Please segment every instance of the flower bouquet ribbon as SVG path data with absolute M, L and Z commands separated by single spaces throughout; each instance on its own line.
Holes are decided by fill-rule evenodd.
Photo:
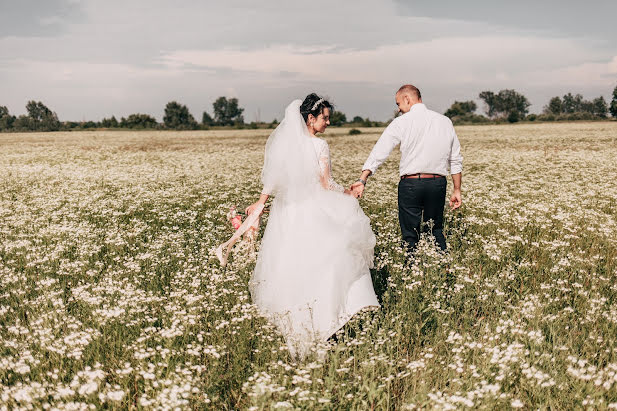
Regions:
M 255 209 L 237 229 L 231 238 L 216 249 L 215 253 L 222 267 L 226 266 L 229 254 L 233 246 L 240 238 L 245 233 L 253 239 L 256 232 L 259 226 L 260 220 L 260 216 L 265 206 L 261 204 L 255 208 Z

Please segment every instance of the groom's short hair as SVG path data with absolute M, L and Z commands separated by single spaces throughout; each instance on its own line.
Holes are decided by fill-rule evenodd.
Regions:
M 404 84 L 406 85 L 401 86 L 397 92 L 396 94 L 403 93 L 407 93 L 415 95 L 419 101 L 421 98 L 421 94 L 420 90 L 416 87 L 412 85 L 408 84 Z

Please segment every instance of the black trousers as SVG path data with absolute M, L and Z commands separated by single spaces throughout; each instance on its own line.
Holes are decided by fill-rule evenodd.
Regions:
M 441 250 L 446 250 L 446 244 L 443 232 L 443 213 L 446 193 L 447 181 L 445 177 L 432 177 L 430 178 L 408 178 L 400 180 L 398 188 L 398 196 L 399 220 L 403 239 L 407 244 L 410 251 L 414 250 L 419 240 L 422 218 L 426 224 L 430 219 L 433 222 L 431 232 Z M 426 226 L 423 229 L 426 233 L 430 227 Z

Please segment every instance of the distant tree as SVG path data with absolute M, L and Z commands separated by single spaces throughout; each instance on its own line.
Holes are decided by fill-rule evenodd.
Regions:
M 609 109 L 610 112 L 613 117 L 617 118 L 617 85 L 614 90 L 613 90 L 611 103 Z
M 39 131 L 54 131 L 59 130 L 60 124 L 57 115 L 53 112 L 41 102 L 29 101 L 26 106 L 27 113 L 30 120 L 30 130 Z
M 368 117 L 364 119 L 363 126 L 368 127 L 376 127 L 380 126 L 380 124 L 379 122 L 375 122 L 371 121 Z
M 603 96 L 600 96 L 593 100 L 592 103 L 593 109 L 593 113 L 594 115 L 602 118 L 606 118 L 608 114 L 609 108 L 607 103 Z
M 29 116 L 25 115 L 21 115 L 17 117 L 13 123 L 13 129 L 17 131 L 30 131 L 34 130 L 34 128 L 32 120 Z
M 586 100 L 582 100 L 580 103 L 579 111 L 583 113 L 588 113 L 593 114 L 594 112 L 594 105 L 592 101 Z
M 508 122 L 513 123 L 518 122 L 521 118 L 519 111 L 513 110 L 508 114 L 507 119 Z
M 339 111 L 333 110 L 330 114 L 330 124 L 334 126 L 340 126 L 347 122 L 346 115 L 343 113 Z
M 101 122 L 101 126 L 105 128 L 115 128 L 119 127 L 119 123 L 113 114 L 111 118 L 103 118 L 103 120 Z
M 563 113 L 568 113 L 583 112 L 583 96 L 580 94 L 572 95 L 572 93 L 568 93 L 563 96 Z
M 483 100 L 486 106 L 486 111 L 487 116 L 492 118 L 498 114 L 498 106 L 497 97 L 494 92 L 490 91 L 484 91 L 479 94 L 479 98 Z
M 213 104 L 214 121 L 218 125 L 234 125 L 243 124 L 244 120 L 242 114 L 244 109 L 239 107 L 237 98 L 232 98 L 228 99 L 225 97 L 219 97 Z
M 149 115 L 145 114 L 138 114 L 131 114 L 126 118 L 122 117 L 120 123 L 120 127 L 126 128 L 143 129 L 148 129 L 157 128 L 158 126 L 156 119 Z
M 518 118 L 517 119 L 523 118 L 528 112 L 529 105 L 531 105 L 525 96 L 512 89 L 505 89 L 500 91 L 496 94 L 491 91 L 484 91 L 479 94 L 480 99 L 484 101 L 487 107 L 486 112 L 489 117 L 506 117 L 510 119 Z M 514 112 L 517 114 L 512 114 Z
M 556 96 L 556 97 L 551 98 L 547 106 L 544 107 L 544 113 L 549 114 L 553 114 L 558 115 L 562 113 L 563 111 L 563 105 L 562 101 L 560 97 Z
M 183 130 L 190 129 L 196 129 L 198 125 L 194 118 L 190 113 L 187 106 L 180 104 L 175 101 L 170 101 L 165 108 L 165 114 L 163 120 L 165 127 L 171 129 Z
M 587 107 L 588 110 L 589 106 L 585 104 L 585 100 L 583 99 L 583 95 L 579 93 L 579 94 L 575 95 L 573 101 L 572 106 L 574 109 L 573 113 L 580 113 L 584 112 Z
M 351 123 L 356 124 L 362 125 L 364 127 L 371 127 L 376 126 L 379 124 L 377 123 L 374 124 L 368 117 L 364 119 L 363 118 L 359 116 L 355 116 L 351 122 Z
M 525 96 L 519 93 L 514 90 L 501 90 L 497 95 L 500 102 L 501 109 L 504 114 L 507 113 L 510 119 L 515 116 L 518 119 L 523 118 L 528 112 L 529 105 L 531 105 Z
M 5 106 L 0 106 L 0 131 L 4 131 L 9 130 L 13 127 L 13 123 L 14 123 L 16 119 L 15 116 L 10 115 L 8 108 Z
M 97 128 L 99 125 L 99 124 L 93 121 L 87 121 L 85 122 L 81 122 L 80 124 L 80 128 L 85 129 Z
M 202 115 L 202 124 L 205 126 L 212 126 L 214 123 L 214 121 L 207 111 L 204 111 Z
M 477 108 L 477 104 L 473 101 L 465 101 L 463 102 L 455 101 L 451 106 L 444 114 L 446 116 L 450 118 L 457 116 L 462 116 L 473 113 Z
M 564 113 L 572 113 L 576 111 L 575 109 L 576 104 L 575 99 L 572 93 L 567 93 L 567 94 L 563 96 L 562 111 Z
M 545 116 L 540 118 L 551 121 L 554 120 L 574 120 L 593 119 L 598 117 L 605 118 L 609 109 L 605 99 L 603 97 L 599 97 L 593 100 L 585 100 L 581 94 L 577 94 L 567 93 L 562 99 L 558 97 L 553 97 L 544 109 Z M 562 116 L 560 117 L 550 117 L 550 115 Z
M 64 130 L 70 130 L 80 128 L 81 126 L 79 122 L 71 121 L 66 121 L 62 123 L 62 127 L 60 127 Z

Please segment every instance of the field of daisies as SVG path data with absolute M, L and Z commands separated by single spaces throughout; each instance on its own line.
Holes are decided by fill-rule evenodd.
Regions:
M 213 250 L 234 232 L 226 216 L 232 206 L 243 209 L 257 199 L 267 130 L 173 132 L 102 132 L 26 134 L 0 134 L 0 409 L 286 409 L 400 409 L 617 408 L 617 122 L 457 127 L 464 157 L 463 208 L 445 213 L 449 254 L 439 254 L 426 237 L 411 260 L 400 245 L 396 200 L 398 152 L 370 180 L 361 203 L 377 237 L 373 280 L 382 308 L 360 313 L 328 343 L 300 364 L 291 361 L 283 339 L 252 307 L 247 285 L 255 260 L 255 251 L 249 242 L 238 243 L 226 268 L 221 268 Z M 377 129 L 363 129 L 360 135 L 349 136 L 346 129 L 332 129 L 324 136 L 330 145 L 335 179 L 346 186 L 353 181 L 379 134 Z

